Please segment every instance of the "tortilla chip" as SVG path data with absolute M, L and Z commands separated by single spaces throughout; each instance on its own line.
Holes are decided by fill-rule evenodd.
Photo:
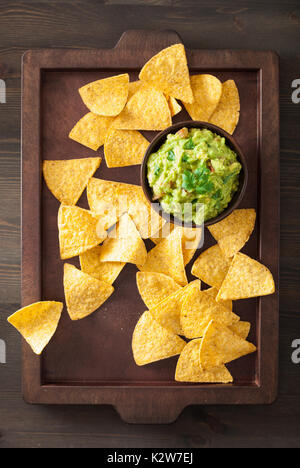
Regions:
M 239 322 L 229 326 L 228 327 L 231 331 L 237 335 L 245 340 L 246 340 L 249 334 L 251 328 L 251 324 L 249 322 L 241 321 Z
M 134 223 L 128 214 L 126 213 L 120 217 L 119 221 L 113 231 L 109 235 L 100 248 L 99 260 L 102 262 L 106 262 L 110 261 L 115 262 L 125 262 L 142 265 L 145 263 L 147 256 L 147 251 L 144 243 Z
M 88 113 L 81 119 L 77 123 L 71 131 L 69 135 L 69 138 L 93 150 L 97 151 L 99 147 L 103 145 L 109 128 L 113 122 L 114 118 L 110 117 L 99 116 L 92 113 Z
M 218 289 L 220 288 L 225 277 L 228 271 L 230 263 L 224 256 L 219 248 L 218 244 L 217 244 L 202 252 L 198 258 L 197 258 L 192 267 L 191 273 L 195 276 L 199 278 L 207 284 L 214 287 Z
M 180 319 L 181 309 L 182 311 L 182 305 L 187 295 L 191 289 L 195 289 L 200 290 L 200 280 L 195 280 L 179 290 L 170 295 L 162 301 L 151 308 L 150 311 L 153 316 L 158 323 L 166 329 L 172 333 L 177 334 L 183 335 Z
M 245 245 L 253 231 L 255 225 L 256 213 L 254 209 L 238 209 L 233 211 L 230 215 L 218 223 L 210 226 L 208 228 L 212 235 L 217 241 L 222 252 L 227 258 L 231 258 Z
M 83 272 L 78 269 L 73 265 L 66 263 L 64 266 L 64 289 L 67 308 L 71 320 L 77 320 L 82 319 L 93 313 L 96 310 L 110 297 L 114 290 L 113 286 L 103 281 L 98 280 Z
M 126 263 L 122 262 L 101 262 L 100 259 L 101 247 L 97 246 L 92 249 L 87 251 L 80 255 L 80 263 L 82 271 L 99 280 L 104 281 L 109 284 L 113 284 L 113 283 L 119 275 Z
M 150 59 L 143 67 L 139 75 L 140 80 L 150 83 L 159 89 L 167 95 L 178 99 L 188 103 L 192 103 L 194 99 L 191 87 L 188 66 L 184 46 L 181 44 L 176 44 L 164 49 Z
M 217 126 L 222 128 L 230 134 L 234 134 L 233 133 L 239 121 L 240 107 L 239 93 L 235 83 L 233 80 L 228 80 L 222 84 L 222 92 L 220 100 L 216 109 L 210 118 L 209 122 Z
M 53 336 L 57 328 L 63 308 L 63 303 L 52 301 L 42 301 L 27 306 L 17 311 L 7 319 L 9 323 L 17 329 L 32 349 L 35 354 L 40 355 Z
M 172 278 L 161 273 L 149 272 L 138 272 L 136 275 L 136 280 L 138 289 L 141 297 L 148 309 L 150 309 L 162 301 L 175 292 L 182 289 Z
M 60 253 L 61 259 L 67 259 L 78 255 L 94 247 L 104 240 L 99 238 L 96 230 L 98 218 L 94 216 L 87 210 L 74 206 L 69 206 L 61 205 L 59 209 L 58 216 L 59 239 L 60 247 Z
M 113 128 L 128 130 L 162 130 L 172 125 L 171 113 L 166 99 L 163 93 L 151 86 L 140 86 L 140 87 L 129 100 L 121 113 L 115 120 L 113 124 Z
M 242 253 L 238 252 L 233 259 L 227 274 L 216 298 L 217 301 L 230 299 L 233 300 L 268 295 L 274 293 L 275 291 L 274 279 L 269 269 L 257 261 Z
M 138 91 L 143 84 L 143 82 L 139 80 L 132 82 L 129 83 L 129 87 L 128 100 L 129 102 L 129 100 L 133 95 L 134 94 Z
M 95 114 L 102 116 L 117 116 L 124 108 L 128 98 L 129 78 L 129 74 L 123 74 L 114 76 L 99 80 L 88 84 L 79 89 L 80 96 L 89 110 Z
M 190 78 L 191 86 L 194 97 L 194 102 L 189 104 L 184 102 L 184 105 L 191 118 L 194 120 L 203 121 L 207 122 L 212 115 L 216 108 L 220 100 L 222 92 L 222 83 L 215 76 L 207 74 L 202 74 L 198 75 L 192 75 Z
M 141 164 L 145 153 L 148 147 L 149 143 L 138 131 L 132 130 L 125 130 L 112 129 L 109 132 L 104 145 L 104 151 L 107 167 L 121 167 Z
M 215 322 L 211 321 L 206 330 L 200 347 L 200 364 L 203 369 L 208 370 L 220 365 L 225 364 L 246 355 L 256 351 L 256 347 L 252 344 L 241 338 L 226 327 Z
M 203 371 L 200 366 L 200 353 L 201 339 L 196 339 L 187 343 L 180 355 L 177 364 L 175 376 L 175 380 L 181 382 L 215 383 L 229 383 L 233 382 L 233 378 L 225 366 L 220 366 L 207 371 Z
M 215 301 L 219 291 L 217 288 L 212 287 L 202 291 L 204 293 L 209 294 Z M 231 300 L 223 300 L 225 301 L 220 300 L 219 303 L 231 311 L 232 311 L 233 307 L 233 304 Z
M 182 108 L 179 104 L 176 99 L 171 96 L 166 96 L 166 97 L 169 107 L 171 113 L 171 117 L 175 116 L 176 115 L 180 112 L 181 112 Z
M 132 347 L 134 359 L 137 365 L 140 366 L 164 359 L 180 354 L 186 343 L 176 335 L 172 334 L 158 324 L 151 315 L 149 311 L 146 311 L 139 320 L 134 331 L 132 341 Z
M 51 192 L 62 204 L 71 205 L 75 205 L 86 187 L 89 180 L 100 166 L 101 158 L 86 158 L 82 159 L 62 160 L 52 161 L 43 161 L 43 172 L 46 183 Z
M 184 336 L 190 339 L 202 337 L 207 327 L 211 320 L 224 325 L 231 325 L 239 321 L 239 317 L 222 305 L 218 303 L 208 294 L 194 288 L 192 288 L 187 294 L 182 306 L 180 321 Z
M 181 237 L 178 230 L 174 230 L 168 237 L 164 239 L 157 245 L 153 249 L 148 252 L 147 259 L 143 266 L 139 267 L 141 271 L 146 271 L 162 273 L 173 278 L 176 282 L 182 286 L 186 286 L 187 281 L 183 258 Z

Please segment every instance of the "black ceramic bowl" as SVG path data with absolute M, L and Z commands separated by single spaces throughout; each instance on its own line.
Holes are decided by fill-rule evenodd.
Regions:
M 175 133 L 183 127 L 194 128 L 207 129 L 225 138 L 227 145 L 237 154 L 238 160 L 241 163 L 242 167 L 239 177 L 239 187 L 226 209 L 217 216 L 206 221 L 203 225 L 208 226 L 217 223 L 229 215 L 232 211 L 238 207 L 244 195 L 246 189 L 248 178 L 248 172 L 246 160 L 241 149 L 233 137 L 221 128 L 209 123 L 200 121 L 187 121 L 177 123 L 160 132 L 153 140 L 148 147 L 143 159 L 141 166 L 141 184 L 145 195 L 150 204 L 152 203 L 153 195 L 152 189 L 149 185 L 147 177 L 147 163 L 149 158 L 152 153 L 157 151 L 165 141 L 168 134 Z M 179 224 L 182 225 L 182 221 L 171 214 L 164 212 L 160 204 L 156 202 L 153 204 L 153 208 L 164 218 L 175 224 Z M 184 224 L 194 227 L 199 227 L 193 222 Z

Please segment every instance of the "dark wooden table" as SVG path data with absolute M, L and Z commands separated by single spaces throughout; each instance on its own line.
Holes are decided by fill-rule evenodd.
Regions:
M 41 1 L 29 0 L 17 2 L 0 0 L 0 78 L 5 81 L 7 89 L 7 103 L 0 105 L 0 337 L 7 344 L 7 364 L 0 364 L 0 447 L 159 447 L 163 448 L 214 447 L 300 447 L 300 365 L 293 364 L 291 358 L 293 340 L 300 339 L 300 105 L 293 104 L 291 97 L 293 80 L 300 79 L 300 3 L 296 0 L 283 2 L 278 0 L 267 1 L 139 0 L 63 0 Z M 228 406 L 188 407 L 175 423 L 169 426 L 137 426 L 124 424 L 111 407 L 51 407 L 29 406 L 23 402 L 20 389 L 21 341 L 17 334 L 6 322 L 6 318 L 19 307 L 20 297 L 20 81 L 21 56 L 26 49 L 54 47 L 82 48 L 113 47 L 125 29 L 174 29 L 180 34 L 186 46 L 192 48 L 220 48 L 274 50 L 280 55 L 281 167 L 281 256 L 279 397 L 272 406 Z

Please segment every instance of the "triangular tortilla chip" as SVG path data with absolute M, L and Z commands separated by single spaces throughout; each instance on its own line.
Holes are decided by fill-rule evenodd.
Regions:
M 123 130 L 113 129 L 109 131 L 104 146 L 104 151 L 106 163 L 109 168 L 114 167 L 121 167 L 141 164 L 149 143 L 143 136 L 142 134 L 135 130 Z
M 212 287 L 202 291 L 204 293 L 209 294 L 215 301 L 219 291 L 217 288 Z M 218 301 L 219 303 L 231 311 L 232 311 L 233 307 L 233 304 L 231 300 L 226 300 L 222 301 Z
M 32 349 L 34 353 L 40 355 L 53 336 L 57 328 L 63 308 L 63 303 L 52 301 L 43 301 L 32 304 L 21 309 L 16 312 L 6 320 L 17 329 Z
M 224 256 L 219 248 L 218 244 L 217 244 L 202 252 L 193 264 L 191 272 L 193 275 L 199 278 L 207 284 L 214 287 L 218 289 L 220 288 L 225 277 L 228 271 L 230 263 Z
M 59 239 L 60 247 L 60 253 L 61 259 L 67 259 L 78 255 L 94 247 L 104 240 L 99 238 L 97 234 L 97 226 L 98 218 L 94 216 L 87 210 L 74 206 L 69 206 L 61 205 L 59 209 L 58 216 Z
M 172 232 L 175 228 L 181 230 L 182 242 L 183 257 L 185 266 L 190 262 L 194 255 L 200 243 L 202 235 L 202 231 L 201 228 L 192 228 L 186 227 L 176 226 L 172 223 L 166 223 L 155 235 L 151 237 L 151 240 L 157 245 Z
M 220 289 L 216 299 L 217 301 L 230 299 L 234 300 L 260 296 L 271 294 L 275 291 L 274 279 L 269 269 L 257 261 L 242 253 L 238 252 L 233 259 L 228 272 Z
M 234 333 L 245 340 L 246 340 L 249 334 L 251 328 L 251 324 L 248 322 L 242 321 L 240 321 L 236 323 L 227 327 Z
M 175 116 L 176 115 L 180 112 L 181 112 L 182 108 L 179 104 L 176 99 L 171 96 L 166 96 L 166 97 L 169 107 L 171 113 L 171 117 Z
M 201 339 L 196 339 L 187 343 L 180 355 L 178 360 L 176 369 L 175 380 L 181 382 L 216 383 L 229 383 L 233 382 L 233 378 L 225 366 L 220 366 L 207 371 L 203 371 L 200 366 L 200 353 Z
M 128 102 L 132 96 L 138 91 L 143 84 L 143 82 L 139 80 L 135 80 L 137 81 L 130 82 L 129 85 Z
M 51 192 L 62 204 L 69 205 L 75 205 L 79 199 L 87 185 L 88 181 L 99 167 L 101 162 L 101 158 L 86 158 L 82 159 L 62 160 L 49 160 L 43 162 L 43 172 L 46 183 Z
M 194 120 L 203 121 L 207 122 L 215 110 L 220 100 L 222 92 L 222 83 L 215 76 L 207 74 L 201 74 L 199 75 L 192 75 L 190 78 L 191 86 L 194 97 L 194 102 L 190 104 L 184 103 L 186 109 L 190 116 Z
M 89 113 L 79 120 L 69 134 L 69 138 L 93 150 L 97 151 L 99 147 L 103 145 L 108 131 L 114 119 L 113 117 L 98 116 L 97 114 Z
M 232 80 L 228 80 L 222 84 L 222 94 L 220 100 L 216 109 L 210 118 L 209 122 L 217 126 L 222 128 L 230 134 L 234 134 L 233 133 L 239 121 L 240 107 L 240 103 L 238 90 L 234 81 Z
M 106 262 L 110 261 L 115 262 L 126 262 L 141 265 L 145 263 L 147 256 L 147 251 L 144 243 L 134 223 L 128 214 L 126 213 L 120 217 L 119 221 L 113 231 L 109 235 L 100 248 L 100 254 L 99 258 L 101 262 Z
M 187 294 L 182 306 L 180 318 L 181 327 L 183 331 L 184 336 L 190 339 L 202 337 L 210 321 L 213 320 L 224 325 L 230 325 L 239 321 L 239 317 L 233 313 L 228 309 L 219 303 L 218 303 L 210 296 L 206 293 L 193 288 Z
M 80 263 L 82 271 L 99 280 L 104 281 L 109 284 L 113 284 L 113 283 L 120 273 L 125 266 L 125 262 L 101 262 L 100 260 L 101 246 L 97 246 L 92 249 L 87 251 L 80 255 Z
M 66 263 L 64 266 L 64 289 L 67 308 L 71 320 L 77 320 L 85 318 L 96 310 L 110 297 L 114 290 L 113 286 L 103 281 L 98 280 L 81 271 L 71 264 Z
M 237 359 L 245 355 L 252 353 L 256 351 L 256 347 L 250 343 L 241 338 L 226 327 L 215 322 L 211 321 L 206 330 L 200 348 L 200 364 L 203 369 L 208 370 Z
M 117 116 L 123 109 L 127 101 L 129 84 L 129 74 L 122 74 L 120 75 L 114 76 L 99 80 L 88 84 L 79 89 L 80 96 L 89 110 L 95 114 L 102 116 Z
M 171 332 L 175 334 L 183 334 L 181 325 L 180 320 L 182 305 L 187 295 L 191 289 L 195 289 L 200 290 L 200 280 L 196 280 L 165 298 L 164 300 L 153 306 L 150 310 L 151 313 L 157 322 L 166 329 Z
M 176 282 L 182 286 L 186 286 L 187 281 L 183 258 L 181 236 L 178 230 L 174 230 L 168 237 L 164 239 L 157 245 L 153 249 L 148 252 L 147 259 L 144 265 L 139 269 L 142 271 L 149 271 L 163 273 L 173 278 Z
M 138 289 L 141 297 L 148 309 L 150 309 L 162 301 L 175 292 L 182 289 L 172 278 L 161 273 L 151 272 L 138 272 L 136 275 L 136 280 Z
M 184 45 L 180 44 L 176 44 L 164 49 L 150 59 L 143 67 L 139 75 L 140 80 L 150 83 L 155 86 L 167 95 L 181 100 L 188 103 L 192 103 L 194 99 L 190 83 L 189 72 L 187 62 Z
M 226 257 L 231 258 L 245 245 L 254 229 L 256 217 L 256 213 L 254 209 L 238 209 L 233 211 L 230 215 L 218 223 L 210 226 L 208 228 L 212 235 L 217 241 L 222 252 Z
M 134 331 L 132 341 L 132 347 L 134 359 L 137 365 L 140 366 L 164 359 L 168 358 L 175 355 L 180 354 L 186 343 L 176 335 L 172 334 L 158 324 L 151 315 L 149 311 L 146 311 L 139 320 Z
M 141 86 L 133 95 L 129 100 L 121 114 L 117 117 L 113 123 L 113 128 L 128 130 L 162 130 L 172 125 L 171 113 L 165 96 L 163 93 L 151 86 Z

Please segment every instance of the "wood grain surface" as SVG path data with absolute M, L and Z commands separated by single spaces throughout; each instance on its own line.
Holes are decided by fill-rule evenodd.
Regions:
M 0 2 L 0 78 L 5 80 L 7 87 L 7 104 L 0 104 L 0 264 L 0 338 L 7 342 L 7 363 L 0 366 L 0 447 L 201 447 L 300 447 L 300 366 L 291 362 L 292 341 L 300 337 L 300 262 L 300 222 L 299 218 L 300 194 L 299 106 L 291 101 L 292 81 L 300 77 L 300 10 L 298 1 L 279 2 L 278 0 L 257 2 L 239 1 L 203 1 L 143 1 L 139 0 L 83 1 L 55 1 Z M 272 406 L 242 407 L 218 406 L 187 408 L 177 421 L 169 426 L 127 426 L 111 407 L 31 407 L 22 402 L 20 387 L 20 339 L 5 319 L 20 305 L 20 75 L 21 57 L 24 51 L 30 48 L 59 47 L 74 48 L 112 48 L 125 29 L 175 29 L 189 48 L 275 49 L 280 56 L 281 166 L 281 234 L 280 341 L 279 396 Z

